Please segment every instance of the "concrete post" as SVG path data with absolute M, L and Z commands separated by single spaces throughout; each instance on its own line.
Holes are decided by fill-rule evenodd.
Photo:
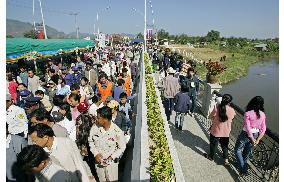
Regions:
M 205 94 L 202 101 L 202 106 L 201 110 L 203 114 L 207 119 L 216 104 L 215 98 L 215 94 L 213 94 L 213 90 L 214 92 L 215 90 L 219 92 L 221 90 L 222 86 L 218 84 L 214 84 L 206 83 L 205 90 Z

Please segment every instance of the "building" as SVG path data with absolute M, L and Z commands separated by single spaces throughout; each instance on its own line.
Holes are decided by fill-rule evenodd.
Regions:
M 267 44 L 258 44 L 253 47 L 258 51 L 266 51 L 267 49 Z

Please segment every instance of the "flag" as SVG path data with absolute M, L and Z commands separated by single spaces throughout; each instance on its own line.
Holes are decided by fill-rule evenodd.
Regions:
M 153 30 L 152 32 L 152 29 L 147 29 L 146 35 L 146 39 L 151 40 L 153 35 L 152 34 Z

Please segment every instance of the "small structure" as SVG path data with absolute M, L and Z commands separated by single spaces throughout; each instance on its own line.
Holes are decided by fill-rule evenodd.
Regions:
M 266 51 L 267 49 L 267 44 L 258 44 L 253 47 L 258 51 Z

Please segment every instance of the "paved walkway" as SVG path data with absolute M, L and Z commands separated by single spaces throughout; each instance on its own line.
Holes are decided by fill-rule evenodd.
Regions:
M 237 174 L 234 170 L 229 168 L 225 168 L 222 164 L 223 160 L 218 155 L 215 159 L 216 163 L 207 159 L 203 157 L 203 153 L 209 151 L 209 142 L 208 137 L 194 118 L 190 116 L 185 116 L 183 131 L 175 130 L 174 123 L 175 113 L 173 113 L 171 119 L 169 123 L 171 131 L 178 154 L 180 163 L 182 167 L 183 173 L 185 178 L 187 182 L 196 181 L 220 181 L 225 182 L 234 181 L 238 181 Z

